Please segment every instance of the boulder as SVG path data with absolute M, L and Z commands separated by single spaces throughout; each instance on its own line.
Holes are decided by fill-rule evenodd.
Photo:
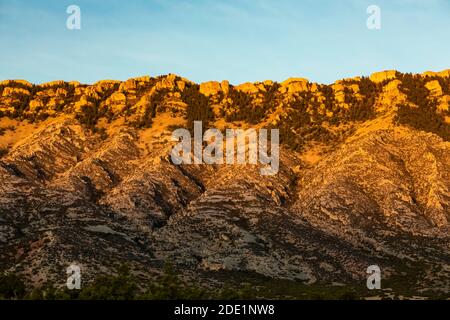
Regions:
M 35 111 L 35 110 L 44 106 L 43 102 L 39 99 L 34 99 L 29 102 L 29 105 L 30 111 Z
M 248 82 L 241 84 L 235 87 L 238 90 L 245 93 L 250 94 L 255 94 L 259 92 L 259 90 L 255 85 L 255 84 Z
M 222 91 L 220 82 L 214 81 L 208 81 L 210 82 L 205 82 L 200 84 L 200 93 L 201 93 L 206 96 L 216 95 L 217 94 Z
M 397 76 L 396 75 L 397 71 L 395 70 L 385 70 L 387 71 L 377 72 L 370 75 L 370 80 L 377 83 L 383 82 L 384 80 L 393 79 Z
M 109 101 L 117 104 L 118 103 L 125 103 L 126 101 L 126 97 L 124 93 L 120 92 L 115 92 L 109 97 Z
M 170 74 L 166 76 L 161 78 L 161 80 L 156 83 L 155 87 L 154 87 L 156 91 L 163 89 L 168 89 L 172 91 L 175 89 L 175 83 L 177 76 L 173 74 Z
M 134 79 L 129 79 L 128 81 L 122 82 L 119 88 L 119 90 L 124 91 L 132 91 L 136 90 L 137 87 L 136 82 Z

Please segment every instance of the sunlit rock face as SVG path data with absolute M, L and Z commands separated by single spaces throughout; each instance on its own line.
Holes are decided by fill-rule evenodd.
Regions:
M 124 261 L 144 277 L 151 278 L 167 260 L 173 262 L 184 276 L 203 282 L 207 273 L 210 277 L 229 272 L 249 272 L 276 279 L 286 279 L 308 283 L 363 283 L 368 265 L 379 264 L 387 276 L 410 275 L 414 290 L 431 289 L 446 291 L 449 287 L 450 175 L 449 108 L 450 84 L 448 72 L 404 75 L 393 70 L 341 81 L 328 85 L 316 84 L 302 78 L 293 78 L 280 83 L 267 81 L 234 86 L 226 81 L 197 84 L 175 75 L 136 78 L 125 81 L 104 80 L 91 85 L 58 81 L 35 85 L 20 79 L 0 82 L 0 268 L 21 274 L 36 287 L 50 280 L 64 286 L 67 266 L 76 261 L 84 267 L 86 281 Z M 176 165 L 171 162 L 170 153 L 175 142 L 170 138 L 174 129 L 188 127 L 193 120 L 200 120 L 215 128 L 279 128 L 281 142 L 280 167 L 276 175 L 262 176 L 259 165 Z

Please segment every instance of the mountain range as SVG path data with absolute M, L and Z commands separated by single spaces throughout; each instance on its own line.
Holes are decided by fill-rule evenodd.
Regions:
M 171 263 L 185 281 L 209 288 L 250 282 L 255 289 L 277 283 L 329 290 L 344 286 L 366 290 L 367 267 L 378 264 L 382 273 L 382 292 L 365 292 L 366 296 L 400 294 L 409 297 L 449 297 L 450 280 L 450 70 L 412 74 L 389 70 L 362 77 L 343 79 L 329 85 L 314 83 L 302 78 L 292 78 L 280 83 L 269 81 L 232 85 L 228 81 L 195 83 L 176 75 L 134 78 L 126 81 L 103 80 L 90 85 L 73 82 L 56 81 L 37 85 L 23 80 L 4 80 L 0 85 L 0 271 L 20 275 L 31 288 L 50 283 L 63 288 L 67 280 L 66 268 L 72 264 L 81 265 L 83 280 L 88 283 L 101 274 L 115 273 L 120 264 L 126 263 L 141 282 L 150 281 L 161 273 L 165 264 Z M 231 165 L 177 164 L 171 163 L 172 133 L 177 127 L 191 129 L 195 120 L 203 122 L 205 128 L 274 128 L 280 131 L 280 166 L 277 175 L 262 176 L 258 164 Z M 298 296 L 281 290 L 276 297 Z

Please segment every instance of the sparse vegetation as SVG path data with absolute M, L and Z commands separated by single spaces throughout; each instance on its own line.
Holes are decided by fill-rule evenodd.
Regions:
M 207 130 L 209 124 L 214 118 L 212 110 L 207 97 L 200 93 L 198 85 L 194 84 L 188 84 L 185 88 L 181 95 L 182 100 L 188 105 L 187 114 L 186 116 L 187 120 L 187 128 L 193 132 L 193 127 L 194 121 L 202 121 L 203 125 L 203 130 Z
M 0 299 L 20 299 L 24 297 L 25 293 L 25 285 L 21 279 L 17 275 L 13 274 L 0 275 Z
M 113 276 L 99 276 L 90 284 L 79 290 L 58 289 L 47 283 L 42 287 L 27 291 L 24 283 L 18 275 L 11 274 L 0 276 L 0 299 L 60 300 L 164 300 L 221 299 L 225 300 L 260 299 L 289 299 L 312 300 L 357 300 L 376 295 L 383 299 L 398 299 L 402 297 L 411 297 L 415 294 L 410 289 L 412 284 L 410 276 L 397 276 L 383 280 L 383 287 L 388 289 L 375 292 L 368 290 L 363 283 L 357 286 L 345 285 L 338 286 L 322 283 L 307 285 L 302 282 L 267 278 L 254 273 L 242 272 L 227 272 L 221 276 L 229 279 L 219 288 L 200 287 L 182 280 L 171 264 L 166 264 L 162 274 L 148 283 L 139 282 L 126 265 L 119 267 L 117 274 Z M 423 298 L 440 299 L 448 299 L 450 295 L 440 292 L 429 291 L 422 294 Z M 239 280 L 242 276 L 245 282 Z
M 93 104 L 91 105 L 86 105 L 81 107 L 81 113 L 77 114 L 76 117 L 79 121 L 79 122 L 87 127 L 91 130 L 94 131 L 98 120 L 106 113 L 106 110 L 101 110 L 99 105 L 99 101 L 98 101 L 94 99 L 90 98 L 87 100 Z
M 159 111 L 164 111 L 161 110 L 165 96 L 168 94 L 168 89 L 163 89 L 158 91 L 149 99 L 148 104 L 145 109 L 144 115 L 139 119 L 133 125 L 138 128 L 149 128 L 153 125 L 153 120 L 156 116 Z
M 390 268 L 384 283 L 393 289 L 394 295 L 383 295 L 389 298 L 415 294 L 410 288 L 422 281 L 432 272 L 438 280 L 447 279 L 442 263 L 446 258 L 444 232 L 435 247 L 428 247 L 433 239 L 420 236 L 420 227 L 438 228 L 447 213 L 445 189 L 445 144 L 429 148 L 435 138 L 406 130 L 385 130 L 395 111 L 397 123 L 436 134 L 450 141 L 450 129 L 445 117 L 450 114 L 429 89 L 428 80 L 438 80 L 444 93 L 449 93 L 450 78 L 405 75 L 399 74 L 401 97 L 407 96 L 406 103 L 394 106 L 397 87 L 382 88 L 389 80 L 377 83 L 365 78 L 343 81 L 334 85 L 312 85 L 285 88 L 276 83 L 256 84 L 259 92 L 248 94 L 230 86 L 228 95 L 222 92 L 216 96 L 202 95 L 198 85 L 187 82 L 173 85 L 173 76 L 155 89 L 156 79 L 137 87 L 132 80 L 118 92 L 119 83 L 109 88 L 59 85 L 69 92 L 63 104 L 55 104 L 58 112 L 77 112 L 77 120 L 93 132 L 86 134 L 71 118 L 38 125 L 21 124 L 14 136 L 4 124 L 20 122 L 4 119 L 0 131 L 2 146 L 14 146 L 14 157 L 5 157 L 9 149 L 0 149 L 2 173 L 13 190 L 4 188 L 1 225 L 4 244 L 14 239 L 14 247 L 5 246 L 8 267 L 14 265 L 18 275 L 8 274 L 0 278 L 0 297 L 6 299 L 249 299 L 275 298 L 296 299 L 358 299 L 371 294 L 362 286 L 335 284 L 335 270 L 349 282 L 365 270 L 359 267 L 365 259 L 372 258 L 372 243 L 379 257 L 399 255 L 412 258 L 385 262 Z M 300 155 L 283 150 L 280 175 L 260 178 L 255 167 L 232 168 L 193 166 L 171 166 L 167 155 L 170 131 L 182 126 L 184 115 L 191 130 L 194 120 L 202 121 L 205 131 L 214 120 L 220 120 L 217 126 L 227 125 L 225 120 L 241 122 L 228 125 L 246 128 L 250 125 L 279 128 L 282 143 L 295 150 L 308 150 Z M 156 263 L 155 253 L 186 244 L 190 245 L 181 255 L 190 266 L 194 262 L 220 271 L 222 264 L 197 253 L 197 248 L 206 243 L 212 252 L 228 253 L 231 245 L 243 258 L 230 260 L 242 270 L 250 269 L 267 274 L 267 263 L 278 256 L 286 256 L 280 263 L 298 267 L 298 254 L 319 281 L 310 286 L 302 282 L 267 278 L 250 272 L 198 271 L 192 280 L 192 273 L 181 273 L 169 263 L 160 275 L 138 272 L 123 266 L 113 276 L 99 275 L 85 280 L 81 290 L 60 289 L 65 283 L 48 283 L 34 290 L 23 285 L 28 282 L 18 274 L 37 274 L 42 267 L 51 279 L 62 276 L 51 266 L 61 247 L 83 244 L 82 254 L 89 263 L 107 265 L 113 255 L 125 261 L 132 261 L 140 272 L 147 263 Z M 20 119 L 40 121 L 54 112 L 37 102 L 34 115 L 25 104 L 13 112 L 19 96 L 12 93 L 10 103 L 1 106 L 5 113 L 14 113 Z M 388 238 L 388 234 L 396 234 L 398 224 L 403 232 L 411 226 L 411 239 Z M 167 228 L 152 245 L 148 245 L 150 228 Z M 330 157 L 326 153 L 356 130 L 357 134 Z M 123 125 L 152 129 L 139 136 L 131 130 L 122 130 Z M 108 137 L 107 133 L 122 135 L 116 143 L 100 143 Z M 299 276 L 296 269 L 275 267 L 292 278 Z M 48 94 L 39 86 L 23 86 L 33 94 Z M 333 265 L 316 265 L 323 260 L 328 262 L 342 254 L 342 261 Z M 105 129 L 102 116 L 111 120 L 126 116 Z M 442 292 L 425 292 L 428 297 L 446 297 Z M 243 215 L 260 209 L 269 215 Z M 415 257 L 429 265 L 412 265 Z M 42 98 L 44 104 L 52 104 L 52 96 Z M 311 242 L 326 236 L 327 240 L 310 246 Z M 195 233 L 204 222 L 209 226 L 200 233 Z M 214 215 L 204 210 L 213 202 Z M 286 233 L 286 239 L 277 238 L 279 229 Z M 135 146 L 146 149 L 147 153 L 137 154 Z M 353 222 L 363 231 L 352 233 Z M 71 219 L 66 225 L 58 223 L 67 216 Z M 121 93 L 114 99 L 105 100 L 114 92 Z M 181 213 L 175 224 L 166 222 Z M 105 255 L 97 255 L 96 250 L 108 249 Z M 442 174 L 428 175 L 436 167 Z M 31 266 L 25 262 L 38 256 Z M 206 178 L 217 168 L 219 174 Z M 361 123 L 379 116 L 375 121 Z M 434 156 L 434 161 L 424 161 Z

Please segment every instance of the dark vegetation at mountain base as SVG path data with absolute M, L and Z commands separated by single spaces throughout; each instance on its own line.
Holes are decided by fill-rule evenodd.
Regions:
M 8 274 L 0 277 L 0 299 L 19 299 L 42 300 L 132 300 L 136 299 L 141 300 L 162 300 L 185 299 L 189 300 L 196 299 L 254 299 L 256 297 L 248 285 L 233 289 L 226 286 L 218 290 L 209 290 L 184 283 L 179 277 L 171 265 L 167 264 L 164 269 L 164 273 L 144 287 L 138 285 L 138 281 L 131 273 L 126 265 L 122 265 L 119 269 L 116 275 L 110 276 L 102 275 L 97 277 L 92 284 L 85 286 L 81 290 L 57 289 L 49 283 L 40 288 L 27 291 L 24 283 L 21 278 L 14 274 Z
M 144 115 L 142 117 L 132 124 L 134 127 L 142 129 L 145 128 L 149 128 L 153 125 L 153 120 L 156 116 L 158 112 L 163 103 L 163 99 L 168 92 L 167 88 L 162 90 L 158 91 L 153 95 L 151 97 L 145 109 Z
M 346 87 L 344 90 L 345 98 L 345 103 L 351 105 L 349 109 L 343 111 L 340 118 L 344 119 L 346 121 L 364 121 L 369 120 L 375 118 L 376 114 L 374 106 L 376 101 L 377 96 L 379 95 L 382 89 L 382 85 L 374 83 L 370 79 L 366 77 L 362 77 L 359 81 L 345 81 L 343 82 L 349 85 L 354 84 L 359 84 L 359 92 L 364 98 L 361 100 L 356 99 L 353 92 Z M 335 121 L 339 122 L 339 116 Z
M 34 289 L 28 290 L 20 277 L 14 274 L 6 274 L 0 277 L 0 299 L 15 300 L 135 300 L 199 300 L 216 299 L 229 300 L 272 299 L 329 300 L 359 300 L 365 297 L 378 296 L 382 299 L 399 299 L 403 297 L 410 297 L 415 294 L 411 289 L 411 279 L 407 276 L 401 276 L 383 280 L 384 290 L 369 291 L 364 287 L 365 281 L 358 286 L 322 284 L 307 285 L 301 282 L 269 278 L 250 272 L 227 272 L 219 277 L 224 284 L 214 289 L 202 287 L 183 281 L 171 264 L 166 264 L 162 273 L 152 281 L 142 284 L 136 277 L 132 275 L 127 265 L 123 265 L 118 269 L 116 274 L 111 276 L 103 275 L 98 276 L 91 284 L 85 285 L 79 290 L 59 289 L 49 284 Z M 449 299 L 450 295 L 432 291 L 423 293 L 424 298 L 439 300 Z
M 248 94 L 238 90 L 233 86 L 230 87 L 229 96 L 233 102 L 233 111 L 227 114 L 224 113 L 223 115 L 227 121 L 244 121 L 250 124 L 256 124 L 262 122 L 270 112 L 273 112 L 277 106 L 279 99 L 277 95 L 277 92 L 280 86 L 277 82 L 270 84 L 264 84 L 264 90 L 262 94 L 262 103 L 254 105 L 252 96 Z

